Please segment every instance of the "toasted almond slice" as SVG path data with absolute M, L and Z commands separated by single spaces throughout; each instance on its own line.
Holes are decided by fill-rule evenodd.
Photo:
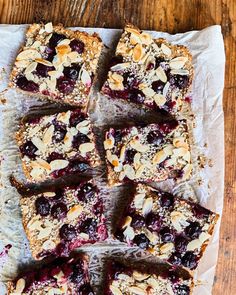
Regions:
M 166 99 L 164 95 L 160 94 L 155 94 L 153 98 L 155 102 L 157 105 L 158 106 L 162 106 L 166 103 Z
M 54 92 L 56 88 L 56 78 L 52 77 L 49 79 L 48 78 L 47 85 L 50 91 Z
M 140 178 L 145 170 L 146 166 L 144 165 L 140 165 L 136 172 L 135 177 L 136 179 Z
M 169 55 L 170 57 L 172 52 L 170 48 L 170 46 L 169 48 L 166 44 L 162 43 L 161 45 L 161 49 L 164 54 L 169 57 Z
M 57 116 L 57 120 L 62 122 L 66 124 L 69 124 L 70 114 L 71 116 L 71 111 L 66 111 L 68 112 L 63 112 L 58 114 Z
M 30 60 L 19 60 L 21 61 L 16 61 L 15 64 L 16 67 L 21 68 L 25 68 L 30 64 Z
M 168 82 L 167 81 L 167 77 L 165 73 L 165 72 L 161 66 L 160 66 L 155 70 L 157 71 L 155 71 L 158 78 L 164 83 Z
M 153 198 L 151 197 L 149 197 L 145 199 L 143 205 L 142 210 L 142 214 L 145 216 L 149 213 L 151 212 L 153 204 Z
M 127 63 L 120 63 L 115 65 L 110 68 L 111 71 L 118 71 L 123 70 L 129 67 L 130 67 L 130 63 L 126 62 Z
M 135 194 L 134 202 L 135 206 L 137 209 L 141 209 L 143 206 L 143 202 L 145 197 L 145 193 L 140 193 L 136 195 Z
M 37 62 L 33 62 L 31 63 L 27 66 L 25 70 L 25 74 L 31 73 L 35 70 L 37 66 Z
M 128 49 L 125 43 L 121 42 L 119 42 L 117 46 L 116 53 L 117 55 L 121 54 L 122 55 L 126 55 L 128 50 Z
M 140 35 L 132 34 L 130 36 L 130 44 L 132 45 L 136 45 L 137 43 L 141 43 Z
M 131 226 L 127 226 L 123 233 L 124 235 L 128 240 L 132 240 L 134 238 L 135 234 L 135 233 L 132 227 Z
M 145 32 L 142 32 L 140 36 L 140 38 L 143 44 L 148 45 L 150 45 L 152 43 L 152 39 L 151 35 Z
M 109 136 L 109 138 L 107 138 L 104 142 L 104 146 L 105 150 L 112 149 L 114 146 L 115 141 L 113 136 Z
M 118 287 L 111 285 L 109 286 L 111 287 L 109 287 L 113 295 L 122 295 L 122 293 Z
M 137 169 L 139 168 L 140 164 L 141 153 L 137 152 L 134 156 L 133 163 L 134 161 L 134 168 Z
M 29 133 L 28 133 L 30 137 L 36 136 L 34 135 L 42 128 L 38 125 L 37 125 L 33 127 L 30 126 Z
M 163 244 L 160 248 L 160 250 L 162 254 L 170 252 L 174 247 L 174 244 L 172 243 L 165 243 L 167 244 Z
M 129 227 L 132 221 L 132 217 L 128 216 L 127 216 L 123 225 L 122 224 L 122 228 L 126 228 L 128 225 Z
M 40 59 L 38 58 L 35 59 L 36 62 L 47 66 L 51 67 L 54 65 L 49 61 L 45 60 L 41 58 Z
M 21 278 L 17 280 L 16 284 L 15 293 L 22 294 L 23 291 L 25 287 L 25 283 L 26 283 L 24 279 L 22 278 Z
M 67 148 L 71 148 L 73 139 L 73 137 L 72 133 L 68 131 L 65 136 L 63 142 L 64 140 L 64 144 L 65 144 Z
M 43 195 L 47 197 L 53 197 L 57 194 L 54 192 L 44 192 Z
M 54 125 L 51 125 L 46 131 L 44 134 L 43 139 L 43 143 L 47 145 L 51 144 L 52 140 L 52 138 L 54 131 Z
M 135 172 L 132 166 L 128 164 L 125 164 L 124 167 L 124 172 L 127 177 L 131 180 L 134 180 L 135 176 Z
M 181 57 L 177 57 L 171 60 L 170 63 L 170 68 L 173 69 L 181 69 L 185 64 L 188 59 L 187 57 L 183 57 L 179 56 Z
M 33 223 L 29 222 L 27 225 L 27 229 L 28 227 L 30 231 L 37 230 L 39 230 L 41 227 L 42 223 L 38 220 L 34 221 Z
M 200 249 L 202 245 L 202 243 L 199 239 L 195 239 L 188 243 L 187 247 L 187 251 L 193 251 L 197 249 Z
M 131 293 L 132 295 L 133 293 L 137 295 L 147 295 L 147 292 L 143 289 L 142 289 L 139 287 L 135 286 L 131 286 L 130 288 L 129 286 L 129 290 Z
M 147 145 L 141 144 L 139 140 L 135 138 L 130 141 L 130 146 L 137 151 L 143 153 L 148 151 L 149 150 L 149 146 Z
M 44 228 L 41 228 L 41 229 L 38 235 L 37 234 L 37 239 L 43 239 L 50 236 L 52 229 L 52 227 L 48 227 Z
M 86 143 L 80 144 L 79 149 L 82 154 L 85 154 L 94 150 L 95 148 L 95 144 L 93 143 L 88 142 Z
M 59 45 L 69 45 L 71 41 L 70 39 L 65 39 L 61 40 L 58 44 Z
M 41 54 L 35 49 L 26 49 L 19 53 L 16 59 L 17 61 L 26 60 L 35 60 L 37 58 L 41 58 Z
M 59 58 L 63 56 L 69 54 L 67 53 L 71 52 L 71 47 L 68 45 L 61 44 L 63 45 L 58 45 L 56 48 L 57 53 L 59 57 Z
M 150 274 L 141 273 L 137 271 L 133 271 L 133 276 L 135 279 L 135 280 L 139 281 L 143 281 L 150 277 Z
M 171 74 L 178 75 L 189 75 L 189 71 L 185 69 L 177 69 L 179 70 L 175 69 L 172 69 L 171 72 Z
M 138 44 L 134 47 L 133 52 L 133 56 L 132 54 L 134 62 L 139 62 L 144 54 L 144 50 L 141 44 Z
M 125 31 L 133 34 L 137 36 L 141 35 L 140 34 L 140 33 L 137 29 L 128 27 L 127 28 L 126 26 Z
M 30 172 L 31 177 L 35 180 L 39 181 L 42 180 L 44 174 L 44 170 L 40 168 L 36 167 L 34 167 Z
M 155 165 L 160 163 L 164 161 L 166 158 L 167 157 L 164 151 L 162 150 L 161 150 L 157 152 L 154 157 L 152 161 L 153 164 Z
M 37 158 L 36 161 L 32 162 L 32 166 L 33 168 L 34 164 L 36 164 L 40 166 L 40 168 L 50 171 L 51 168 L 49 163 L 46 161 L 40 158 Z
M 47 33 L 52 33 L 53 29 L 53 26 L 51 22 L 50 22 L 46 24 L 44 28 Z
M 189 145 L 188 144 L 185 140 L 187 140 L 183 137 L 177 137 L 173 139 L 173 145 L 178 148 L 180 147 L 184 148 L 188 150 L 189 149 Z
M 51 250 L 55 248 L 56 246 L 56 244 L 51 240 L 47 240 L 43 243 L 42 248 L 45 250 Z
M 83 209 L 84 208 L 80 205 L 74 205 L 74 206 L 70 208 L 71 209 L 67 212 L 67 216 L 68 220 L 72 221 L 73 220 L 77 218 L 78 218 L 78 216 L 82 213 Z
M 69 162 L 70 161 L 65 160 L 61 160 L 61 159 L 59 160 L 54 160 L 50 162 L 51 172 L 58 170 L 63 169 L 68 166 Z
M 203 243 L 211 237 L 211 235 L 207 232 L 202 232 L 199 237 L 199 240 Z
M 156 93 L 152 88 L 148 87 L 143 89 L 142 88 L 142 92 L 143 92 L 145 96 L 149 97 L 153 97 Z

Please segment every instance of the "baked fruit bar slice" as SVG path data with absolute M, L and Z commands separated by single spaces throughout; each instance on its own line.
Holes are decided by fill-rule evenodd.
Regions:
M 45 265 L 38 269 L 35 269 L 20 275 L 13 281 L 8 284 L 8 288 L 7 295 L 23 295 L 31 294 L 38 295 L 49 294 L 47 295 L 56 294 L 87 294 L 91 295 L 94 294 L 92 287 L 91 288 L 88 272 L 88 264 L 87 257 L 83 255 L 75 258 L 67 259 L 58 259 L 49 264 Z
M 122 99 L 153 109 L 162 109 L 170 113 L 175 114 L 180 111 L 188 91 L 191 85 L 193 77 L 193 72 L 192 57 L 189 51 L 185 46 L 179 45 L 174 45 L 168 42 L 164 39 L 153 39 L 150 34 L 141 31 L 137 28 L 127 24 L 117 46 L 115 56 L 111 62 L 110 68 L 107 79 L 102 88 L 102 93 L 111 98 Z
M 110 128 L 105 135 L 104 147 L 106 151 L 106 156 L 108 171 L 108 181 L 110 185 L 117 185 L 123 182 L 129 181 L 142 182 L 162 181 L 168 178 L 178 178 L 184 180 L 188 179 L 191 175 L 192 167 L 190 156 L 188 134 L 186 121 L 182 120 L 179 121 L 174 120 L 166 122 L 137 127 L 129 127 L 121 129 Z
M 16 135 L 16 137 L 22 159 L 24 172 L 28 180 L 32 182 L 44 181 L 44 180 L 57 178 L 61 176 L 82 172 L 86 170 L 90 167 L 97 167 L 100 163 L 100 159 L 95 146 L 95 140 L 89 117 L 79 109 L 49 115 L 39 116 L 21 122 L 20 127 Z
M 181 265 L 192 270 L 195 269 L 206 248 L 218 218 L 218 214 L 214 213 L 209 210 L 204 208 L 198 204 L 175 197 L 168 193 L 156 190 L 145 185 L 139 184 L 136 189 L 134 196 L 127 208 L 117 229 L 115 235 L 118 239 L 131 245 L 136 245 L 148 251 L 152 254 L 174 265 Z
M 176 270 L 165 268 L 162 266 L 154 265 L 156 266 L 148 267 L 143 266 L 141 267 L 136 265 L 132 266 L 125 261 L 125 264 L 115 261 L 113 261 L 107 264 L 107 276 L 106 281 L 107 285 L 105 295 L 132 295 L 136 294 L 143 295 L 153 294 L 158 295 L 165 295 L 169 294 L 174 295 L 188 295 L 192 294 L 193 284 L 193 280 L 189 273 L 185 272 L 180 272 Z
M 101 40 L 97 34 L 90 35 L 84 32 L 76 31 L 65 29 L 62 25 L 52 26 L 52 22 L 45 25 L 41 24 L 36 24 L 30 25 L 26 33 L 26 41 L 16 58 L 10 79 L 10 86 L 31 93 L 37 93 L 44 97 L 54 101 L 60 102 L 86 107 L 88 100 L 88 95 L 90 91 L 91 85 L 95 75 L 99 57 L 102 49 L 102 44 Z
M 70 186 L 40 193 L 30 196 L 22 196 L 20 203 L 22 211 L 22 220 L 25 231 L 30 243 L 30 247 L 33 257 L 38 260 L 50 255 L 59 256 L 68 256 L 72 250 L 86 244 L 91 244 L 105 240 L 107 236 L 106 222 L 103 213 L 103 203 L 98 188 L 91 179 L 90 181 L 81 183 L 75 186 Z

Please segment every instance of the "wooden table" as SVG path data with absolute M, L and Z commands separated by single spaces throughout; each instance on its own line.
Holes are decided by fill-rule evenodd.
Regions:
M 143 29 L 147 29 L 165 31 L 172 33 L 183 32 L 194 29 L 198 30 L 214 24 L 220 24 L 224 35 L 227 59 L 224 98 L 225 124 L 226 168 L 225 183 L 225 196 L 224 211 L 221 229 L 219 261 L 215 281 L 213 295 L 232 295 L 236 294 L 236 250 L 236 216 L 236 142 L 236 127 L 235 123 L 236 107 L 236 0 L 140 0 L 72 0 L 68 1 L 46 0 L 0 0 L 0 22 L 15 24 L 45 21 L 61 22 L 66 26 L 82 26 L 99 27 L 122 28 L 126 22 L 131 22 Z

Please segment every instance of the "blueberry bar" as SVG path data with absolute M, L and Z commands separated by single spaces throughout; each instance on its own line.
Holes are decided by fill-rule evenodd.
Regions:
M 175 265 L 181 265 L 192 270 L 196 268 L 201 257 L 206 248 L 218 218 L 218 214 L 214 213 L 209 210 L 204 208 L 198 204 L 175 197 L 168 193 L 156 190 L 142 184 L 138 184 L 133 198 L 129 204 L 115 233 L 115 235 L 118 239 L 131 245 L 135 245 L 168 262 Z
M 108 170 L 108 181 L 110 185 L 117 185 L 123 182 L 129 181 L 142 182 L 162 181 L 168 178 L 176 178 L 184 180 L 188 179 L 191 175 L 192 167 L 190 156 L 188 136 L 187 126 L 184 120 L 179 121 L 173 120 L 172 121 L 156 124 L 151 124 L 144 126 L 134 127 L 136 126 L 119 129 L 110 128 L 105 135 L 104 147 L 106 151 L 106 158 Z
M 30 294 L 38 295 L 49 294 L 47 295 L 60 294 L 82 294 L 86 294 L 93 295 L 94 293 L 92 288 L 90 284 L 88 272 L 88 264 L 87 257 L 80 255 L 79 257 L 68 259 L 58 259 L 49 264 L 43 266 L 39 269 L 34 269 L 18 276 L 14 281 L 8 283 L 8 295 L 32 295 Z
M 117 46 L 115 56 L 111 61 L 107 79 L 103 86 L 102 91 L 103 94 L 113 99 L 122 99 L 128 101 L 153 109 L 162 109 L 173 114 L 180 112 L 187 93 L 192 83 L 193 75 L 192 57 L 189 51 L 185 46 L 179 45 L 174 45 L 161 38 L 157 39 L 153 39 L 150 34 L 146 33 L 131 25 L 127 24 Z
M 188 274 L 182 274 L 175 270 L 167 269 L 161 269 L 157 266 L 150 268 L 145 272 L 139 267 L 135 266 L 131 266 L 126 263 L 125 264 L 115 261 L 111 261 L 107 266 L 107 276 L 106 281 L 107 285 L 105 294 L 108 295 L 147 295 L 151 294 L 156 295 L 188 295 L 192 294 L 193 284 L 192 277 Z
M 32 182 L 44 181 L 48 179 L 54 179 L 65 175 L 77 173 L 85 171 L 90 167 L 95 167 L 99 165 L 100 161 L 98 153 L 95 146 L 95 141 L 89 117 L 79 109 L 48 115 L 35 117 L 21 122 L 20 127 L 16 135 L 16 137 L 22 159 L 23 169 L 27 179 Z
M 91 244 L 105 240 L 107 236 L 106 222 L 103 213 L 103 203 L 97 186 L 96 186 L 92 180 L 80 183 L 79 185 L 66 187 L 32 195 L 33 196 L 22 196 L 20 201 L 22 213 L 23 226 L 30 243 L 30 247 L 32 254 L 35 259 L 39 260 L 47 256 L 68 256 L 72 250 L 86 244 Z
M 84 32 L 76 31 L 65 29 L 62 25 L 54 26 L 50 22 L 45 25 L 41 24 L 36 24 L 30 25 L 26 33 L 26 40 L 25 45 L 21 48 L 14 64 L 10 79 L 10 86 L 29 93 L 39 94 L 42 97 L 55 101 L 86 107 L 88 102 L 88 96 L 96 71 L 98 61 L 102 48 L 102 42 L 97 34 L 90 35 Z

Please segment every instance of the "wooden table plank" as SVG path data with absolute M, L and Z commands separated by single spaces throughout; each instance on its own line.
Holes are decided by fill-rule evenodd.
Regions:
M 0 22 L 17 24 L 22 23 L 29 23 L 43 21 L 52 21 L 56 23 L 62 22 L 65 26 L 82 26 L 99 27 L 122 28 L 126 22 L 131 22 L 143 29 L 149 29 L 167 31 L 171 33 L 182 32 L 193 29 L 201 29 L 210 25 L 217 24 L 221 24 L 224 36 L 227 60 L 224 99 L 225 123 L 226 170 L 225 181 L 225 196 L 224 211 L 221 230 L 219 259 L 213 295 L 232 295 L 236 294 L 236 285 L 235 281 L 236 275 L 236 225 L 235 227 L 236 219 L 236 159 L 236 126 L 235 122 L 236 108 L 236 24 L 236 0 L 172 0 L 128 0 L 130 1 L 120 0 L 115 1 L 107 0 L 76 0 L 72 1 L 60 0 L 0 0 Z

